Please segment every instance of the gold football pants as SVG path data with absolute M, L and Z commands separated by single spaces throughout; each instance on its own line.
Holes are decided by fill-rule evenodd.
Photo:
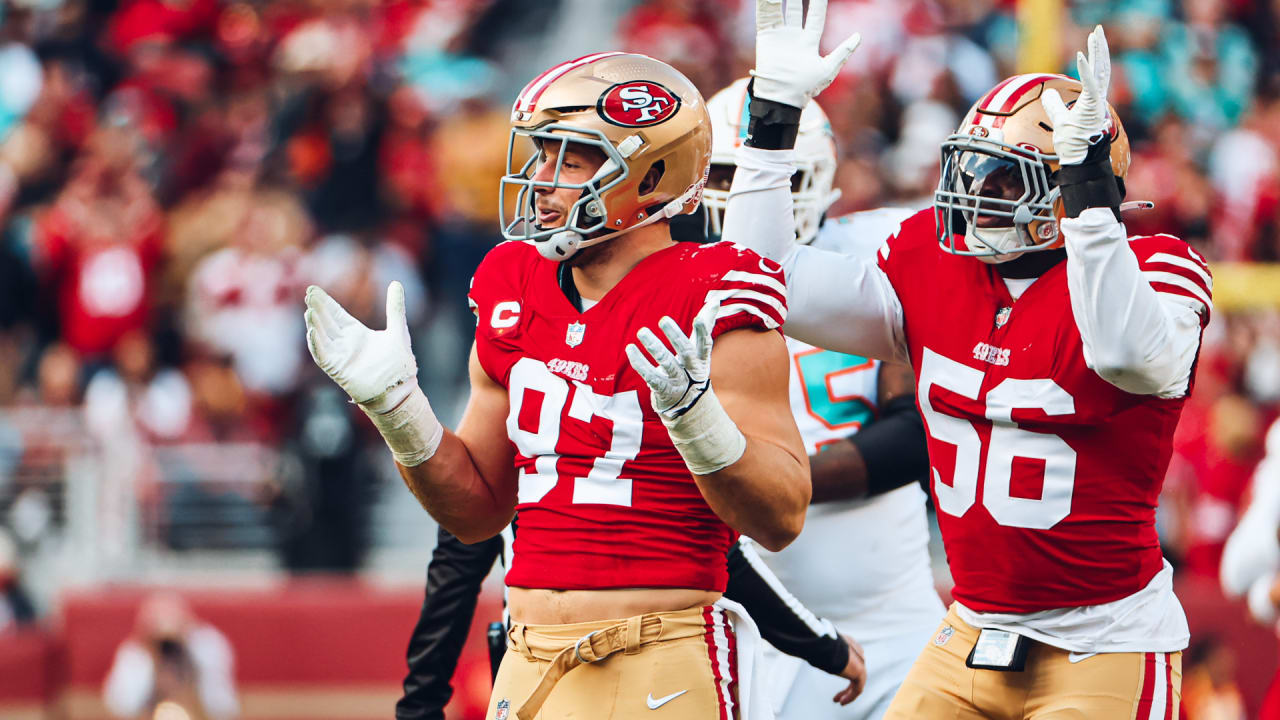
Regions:
M 684 718 L 731 720 L 736 716 L 737 682 L 734 635 L 722 610 L 709 606 L 675 612 L 655 613 L 618 620 L 562 625 L 513 625 L 508 632 L 508 647 L 496 679 L 486 718 L 493 720 L 643 719 Z
M 958 617 L 954 604 L 937 632 L 918 657 L 887 712 L 886 720 L 1177 720 L 1181 681 L 1181 653 L 1102 653 L 1071 662 L 1072 653 L 1037 642 L 1030 643 L 1024 671 L 1012 672 L 968 668 L 965 662 L 978 637 L 979 629 L 968 625 Z

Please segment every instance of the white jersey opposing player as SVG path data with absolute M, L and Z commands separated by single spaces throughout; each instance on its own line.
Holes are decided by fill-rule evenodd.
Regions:
M 780 720 L 818 717 L 865 720 L 882 716 L 907 671 L 945 613 L 934 588 L 928 548 L 929 535 L 922 488 L 914 482 L 870 499 L 834 501 L 810 506 L 802 535 L 778 554 L 743 543 L 749 558 L 751 550 L 802 604 L 863 644 L 868 674 L 866 690 L 851 704 L 840 709 L 830 699 L 847 682 L 779 652 L 768 652 L 766 676 L 771 678 L 775 710 Z M 825 350 L 788 337 L 787 345 L 792 357 L 790 388 L 792 411 L 809 455 L 817 454 L 826 444 L 849 437 L 876 417 L 881 361 Z M 832 190 L 837 156 L 828 118 L 816 103 L 810 102 L 803 114 L 796 145 L 797 173 L 791 180 L 798 240 L 831 251 L 870 258 L 913 210 L 879 209 L 823 221 L 827 210 L 840 194 Z M 734 155 L 746 132 L 746 79 L 739 80 L 707 101 L 713 124 L 712 174 L 704 198 L 713 232 L 718 232 L 734 167 Z M 816 629 L 824 621 L 812 617 Z

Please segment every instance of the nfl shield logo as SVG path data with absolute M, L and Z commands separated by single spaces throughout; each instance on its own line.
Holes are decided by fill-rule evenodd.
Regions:
M 494 720 L 504 720 L 508 717 L 510 704 L 507 699 L 500 699 L 496 706 Z
M 584 323 L 576 322 L 568 325 L 565 341 L 569 347 L 577 347 L 583 340 L 586 328 Z
M 995 318 L 995 326 L 998 328 L 1002 327 L 1008 322 L 1012 307 L 1005 306 L 1007 307 L 1001 307 L 998 311 Z
M 934 639 L 934 644 L 941 647 L 947 643 L 954 633 L 954 628 L 948 625 L 942 628 Z

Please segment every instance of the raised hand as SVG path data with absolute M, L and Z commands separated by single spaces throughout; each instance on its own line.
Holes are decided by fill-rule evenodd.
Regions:
M 1076 165 L 1084 162 L 1090 147 L 1101 142 L 1110 130 L 1112 123 L 1107 97 L 1111 73 L 1108 45 L 1102 27 L 1098 25 L 1089 36 L 1087 58 L 1083 53 L 1077 52 L 1077 65 L 1083 92 L 1069 109 L 1056 89 L 1046 89 L 1040 99 L 1052 125 L 1054 150 L 1063 165 Z
M 387 395 L 399 395 L 401 399 L 409 393 L 406 384 L 416 384 L 417 365 L 411 350 L 405 311 L 404 289 L 400 283 L 392 281 L 388 288 L 386 305 L 387 329 L 378 331 L 372 330 L 354 318 L 319 286 L 308 286 L 305 299 L 307 309 L 304 314 L 307 331 L 307 344 L 314 360 L 354 401 L 363 405 L 385 400 Z M 402 387 L 404 392 L 393 392 Z
M 806 21 L 801 0 L 789 0 L 784 8 L 783 0 L 757 0 L 756 66 L 750 73 L 755 78 L 752 88 L 752 96 L 803 109 L 808 101 L 830 85 L 848 58 L 860 43 L 860 36 L 856 32 L 825 57 L 820 54 L 819 45 L 824 30 L 827 0 L 811 0 Z

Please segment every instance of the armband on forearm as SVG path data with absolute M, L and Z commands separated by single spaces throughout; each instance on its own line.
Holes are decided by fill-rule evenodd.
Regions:
M 404 399 L 397 402 L 388 402 L 386 395 L 359 406 L 372 421 L 381 434 L 397 462 L 404 467 L 414 467 L 431 458 L 437 450 L 443 438 L 444 428 L 435 416 L 425 395 L 417 384 L 410 379 L 411 387 Z
M 802 110 L 786 104 L 754 97 L 752 93 L 754 78 L 748 85 L 748 92 L 747 96 L 749 119 L 747 134 L 744 140 L 744 146 L 767 150 L 784 150 L 794 148 L 796 141 Z
M 1111 208 L 1118 222 L 1120 218 L 1120 205 L 1123 199 L 1123 193 L 1119 182 L 1113 172 L 1110 157 L 1110 140 L 1104 140 L 1090 147 L 1084 161 L 1077 165 L 1062 165 L 1055 175 L 1062 199 L 1066 218 L 1077 218 L 1084 209 L 1094 207 Z
M 890 400 L 881 410 L 881 417 L 849 438 L 862 457 L 867 471 L 867 497 L 876 496 L 914 482 L 927 480 L 929 464 L 926 438 L 922 420 L 912 395 L 901 395 Z
M 691 472 L 696 475 L 708 475 L 723 469 L 740 459 L 745 452 L 746 438 L 725 411 L 715 395 L 713 388 L 708 387 L 701 397 L 684 414 L 670 419 L 664 414 L 660 414 L 674 445 Z

